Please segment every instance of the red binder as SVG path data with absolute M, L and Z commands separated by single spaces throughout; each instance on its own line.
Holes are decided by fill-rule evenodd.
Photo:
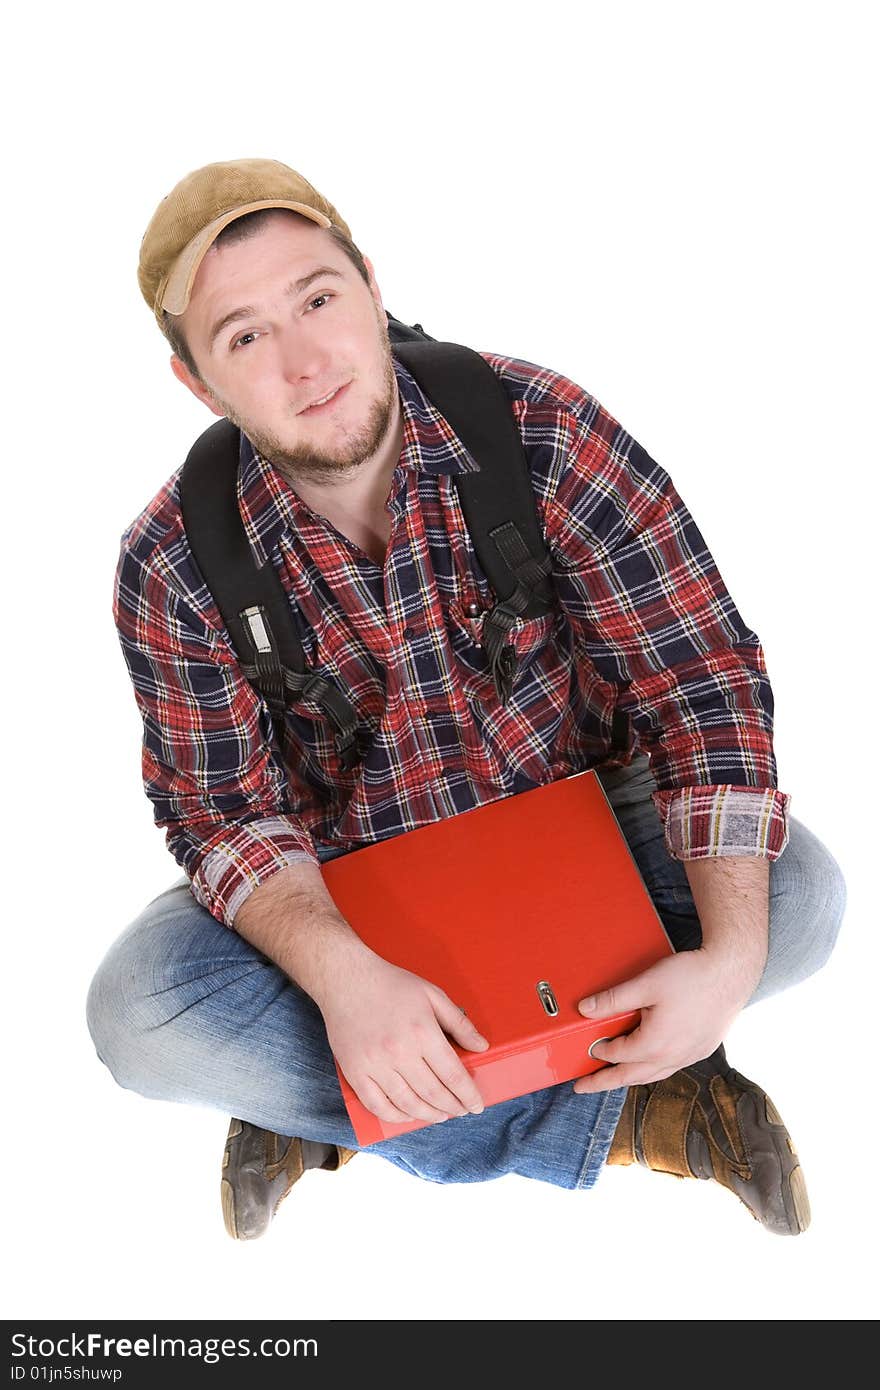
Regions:
M 452 1043 L 488 1105 L 587 1074 L 607 1065 L 587 1051 L 594 1041 L 632 1031 L 640 1021 L 638 1009 L 593 1022 L 577 1013 L 577 1000 L 635 975 L 674 951 L 595 772 L 587 771 L 459 814 L 330 860 L 321 867 L 325 883 L 337 906 L 359 936 L 380 955 L 443 988 L 490 1042 L 489 1050 L 473 1054 Z M 360 1146 L 422 1127 L 426 1122 L 385 1123 L 362 1105 L 337 1066 L 345 1103 Z

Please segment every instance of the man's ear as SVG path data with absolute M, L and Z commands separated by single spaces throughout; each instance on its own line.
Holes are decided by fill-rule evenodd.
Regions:
M 379 308 L 384 310 L 384 307 L 378 285 L 375 278 L 374 268 L 372 263 L 367 256 L 363 256 L 364 262 L 370 277 L 370 290 Z
M 170 360 L 171 369 L 176 378 L 184 385 L 204 404 L 216 415 L 221 417 L 225 415 L 225 411 L 217 405 L 215 400 L 209 389 L 199 378 L 195 377 L 180 358 L 175 353 Z

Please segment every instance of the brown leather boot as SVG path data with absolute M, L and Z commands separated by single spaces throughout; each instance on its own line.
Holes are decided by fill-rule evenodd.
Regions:
M 357 1152 L 340 1146 L 279 1135 L 233 1117 L 230 1124 L 222 1161 L 221 1198 L 224 1221 L 228 1234 L 236 1240 L 252 1240 L 264 1234 L 281 1203 L 304 1172 L 315 1167 L 334 1172 Z
M 661 1081 L 630 1086 L 606 1162 L 627 1165 L 636 1162 L 651 1169 L 676 1175 L 716 1181 L 731 1190 L 766 1229 L 777 1234 L 800 1234 L 810 1223 L 810 1209 L 804 1177 L 793 1143 L 776 1108 L 763 1090 L 729 1066 L 722 1045 L 710 1057 L 681 1070 Z

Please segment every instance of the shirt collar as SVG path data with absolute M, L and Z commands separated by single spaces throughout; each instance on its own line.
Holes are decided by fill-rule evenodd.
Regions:
M 403 444 L 397 467 L 433 476 L 479 471 L 479 465 L 455 434 L 450 424 L 428 399 L 408 369 L 392 354 L 392 361 L 397 381 L 403 427 Z M 276 468 L 261 455 L 242 432 L 240 446 L 240 463 L 237 490 L 239 506 L 247 534 L 262 563 L 276 547 L 285 529 L 295 528 L 306 506 Z

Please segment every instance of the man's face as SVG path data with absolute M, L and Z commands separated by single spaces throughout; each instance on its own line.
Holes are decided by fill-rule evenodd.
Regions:
M 369 261 L 370 286 L 322 228 L 281 211 L 254 234 L 232 245 L 210 248 L 199 267 L 188 306 L 180 322 L 203 382 L 199 382 L 176 357 L 171 362 L 176 375 L 218 415 L 225 415 L 245 433 L 259 451 L 284 472 L 324 483 L 354 468 L 378 451 L 397 417 L 397 387 L 388 338 L 386 317 Z M 309 408 L 335 390 L 340 393 L 320 408 Z

